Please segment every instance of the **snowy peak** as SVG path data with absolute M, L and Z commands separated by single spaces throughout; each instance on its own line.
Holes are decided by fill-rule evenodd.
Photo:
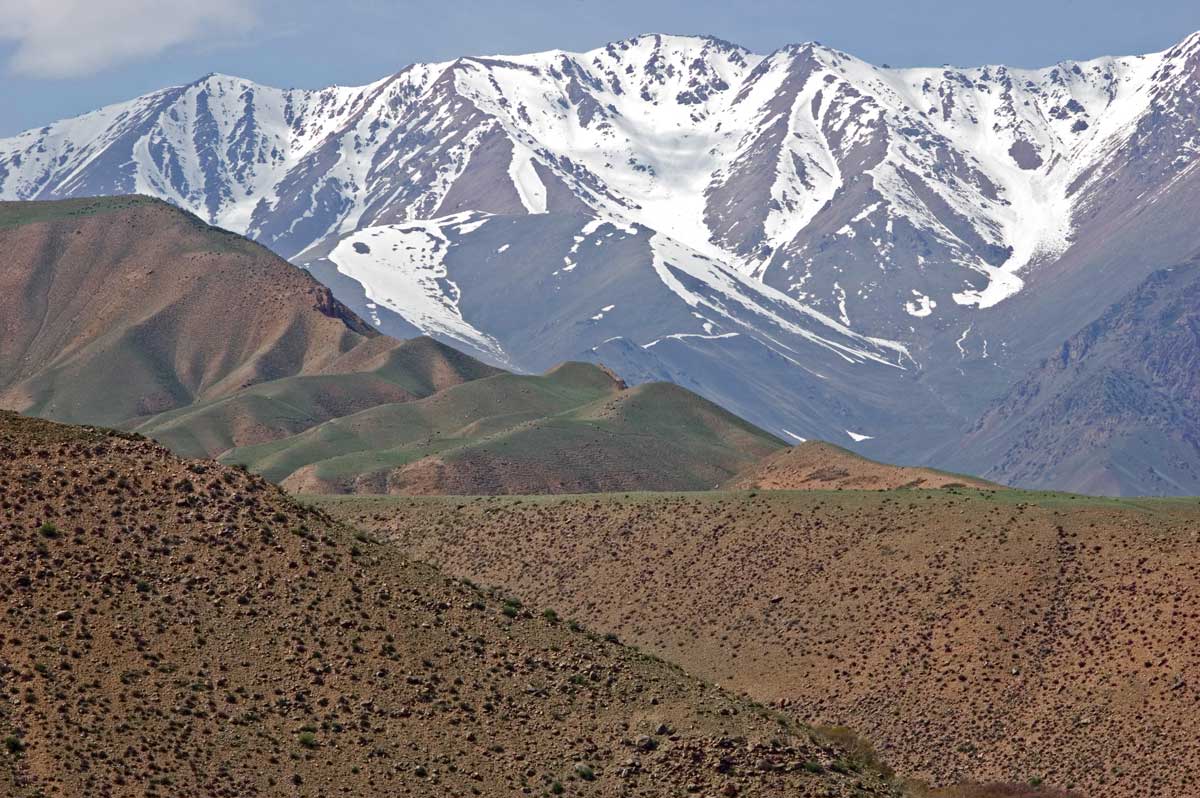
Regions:
M 1076 242 L 1082 221 L 1116 213 L 1114 197 L 1165 190 L 1194 160 L 1200 33 L 1157 55 L 1061 63 L 1044 69 L 978 68 L 883 69 L 817 43 L 792 44 L 764 57 L 713 37 L 646 34 L 588 51 L 460 58 L 451 62 L 414 65 L 369 86 L 286 91 L 219 74 L 0 141 L 0 197 L 22 199 L 136 191 L 160 196 L 292 256 L 325 252 L 343 237 L 365 227 L 431 219 L 470 211 L 504 215 L 573 214 L 645 226 L 732 270 L 759 280 L 865 334 L 919 340 L 922 332 L 1008 299 Z

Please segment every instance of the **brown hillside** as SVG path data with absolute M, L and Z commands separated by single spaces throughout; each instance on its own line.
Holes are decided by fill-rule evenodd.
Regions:
M 820 441 L 808 441 L 778 452 L 759 461 L 730 481 L 725 487 L 729 489 L 810 490 L 848 489 L 885 490 L 904 488 L 995 487 L 989 483 L 975 478 L 956 475 L 925 468 L 896 466 L 872 461 L 840 447 Z
M 736 691 L 796 708 L 807 721 L 849 727 L 869 738 L 898 770 L 941 785 L 965 781 L 1028 783 L 1035 780 L 1105 798 L 1189 798 L 1199 793 L 1200 674 L 1200 502 L 1137 504 L 1000 490 L 914 491 L 828 491 L 515 499 L 334 499 L 321 505 L 455 574 L 536 596 L 590 625 L 607 630 Z
M 17 798 L 37 796 L 333 796 L 337 795 L 824 796 L 847 798 L 898 795 L 856 755 L 796 724 L 788 716 L 751 705 L 648 656 L 449 578 L 295 504 L 260 478 L 210 463 L 181 461 L 153 443 L 0 414 L 0 773 L 0 789 Z
M 0 405 L 57 419 L 115 424 L 234 392 L 247 385 L 291 375 L 320 373 L 376 334 L 311 277 L 266 250 L 238 236 L 211 227 L 165 203 L 144 198 L 128 197 L 41 203 L 0 203 Z

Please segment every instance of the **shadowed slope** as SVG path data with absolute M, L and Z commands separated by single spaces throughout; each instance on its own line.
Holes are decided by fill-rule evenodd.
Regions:
M 365 343 L 328 366 L 326 374 L 289 377 L 250 386 L 228 397 L 202 402 L 156 416 L 132 428 L 187 456 L 217 456 L 237 446 L 251 446 L 293 435 L 332 419 L 350 415 L 379 405 L 409 402 L 465 382 L 501 373 L 497 370 L 426 337 L 400 342 L 380 337 Z
M 1063 343 L 1054 356 L 1045 359 L 985 412 L 957 448 L 954 461 L 1010 484 L 1035 487 L 1051 484 L 1082 492 L 1127 495 L 1184 495 L 1200 493 L 1200 258 L 1155 273 L 1095 321 Z
M 0 739 L 0 787 L 10 796 L 168 796 L 497 795 L 676 796 L 692 790 L 711 795 L 859 798 L 900 794 L 855 755 L 780 714 L 749 704 L 659 661 L 522 606 L 516 600 L 454 581 L 295 503 L 260 478 L 210 463 L 181 461 L 150 442 L 0 414 L 0 594 L 7 610 L 0 614 Z

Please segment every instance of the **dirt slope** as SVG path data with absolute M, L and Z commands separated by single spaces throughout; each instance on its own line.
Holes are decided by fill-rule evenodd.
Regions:
M 724 486 L 728 489 L 815 490 L 839 489 L 889 490 L 902 488 L 995 487 L 983 480 L 916 467 L 904 467 L 875 462 L 840 447 L 820 441 L 808 441 L 778 452 L 755 463 Z
M 133 427 L 190 456 L 214 456 L 231 448 L 262 443 L 296 433 L 327 420 L 383 404 L 411 401 L 463 382 L 500 372 L 426 337 L 401 342 L 377 334 L 306 273 L 246 239 L 210 226 L 165 203 L 140 196 L 52 202 L 0 203 L 0 406 L 56 420 Z
M 296 504 L 260 478 L 209 463 L 180 461 L 155 444 L 0 414 L 0 767 L 0 788 L 17 798 L 97 796 L 573 795 L 882 796 L 899 794 L 851 754 L 777 713 L 753 706 L 647 656 L 446 577 Z
M 179 407 L 199 399 L 228 395 L 248 384 L 298 374 L 317 373 L 375 334 L 316 281 L 256 244 L 214 228 L 160 201 L 134 197 L 41 203 L 0 203 L 0 245 L 4 266 L 0 274 L 0 402 L 9 407 L 59 419 L 113 424 Z
M 730 688 L 794 707 L 809 721 L 849 726 L 873 741 L 898 770 L 940 784 L 966 780 L 1026 783 L 1035 780 L 1105 798 L 1190 798 L 1198 793 L 1200 716 L 1200 502 L 1140 504 L 995 490 L 906 491 L 823 491 L 505 499 L 335 499 L 321 503 L 334 515 L 393 538 L 414 555 L 486 584 L 502 584 L 555 605 L 559 611 L 621 636 Z

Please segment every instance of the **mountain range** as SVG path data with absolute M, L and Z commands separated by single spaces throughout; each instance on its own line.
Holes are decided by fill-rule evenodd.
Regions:
M 20 200 L 140 193 L 163 198 L 214 224 L 246 235 L 312 273 L 344 308 L 391 337 L 430 335 L 498 368 L 537 374 L 569 359 L 604 363 L 629 383 L 675 382 L 786 440 L 827 439 L 878 459 L 949 468 L 1025 485 L 1135 493 L 1200 492 L 1200 452 L 1187 390 L 1160 390 L 1153 409 L 1130 403 L 1122 435 L 1096 438 L 1084 466 L 1068 444 L 1046 448 L 1033 442 L 1062 433 L 1069 403 L 1024 405 L 1011 395 L 1038 381 L 1065 346 L 1142 297 L 1154 275 L 1200 255 L 1200 230 L 1193 222 L 1200 193 L 1200 33 L 1161 53 L 1062 63 L 1036 71 L 1003 67 L 892 69 L 811 42 L 760 55 L 719 39 L 650 34 L 588 52 L 479 57 L 411 66 L 368 86 L 285 91 L 218 74 L 0 141 L 0 198 Z M 1134 358 L 1131 341 L 1153 337 L 1169 314 L 1141 317 L 1139 335 L 1107 337 L 1111 361 Z M 1190 363 L 1196 339 L 1179 333 L 1163 369 Z M 1156 444 L 1149 415 L 1180 424 L 1166 450 Z M 1137 451 L 1146 464 L 1096 475 L 1094 463 L 1119 462 L 1124 451 Z

